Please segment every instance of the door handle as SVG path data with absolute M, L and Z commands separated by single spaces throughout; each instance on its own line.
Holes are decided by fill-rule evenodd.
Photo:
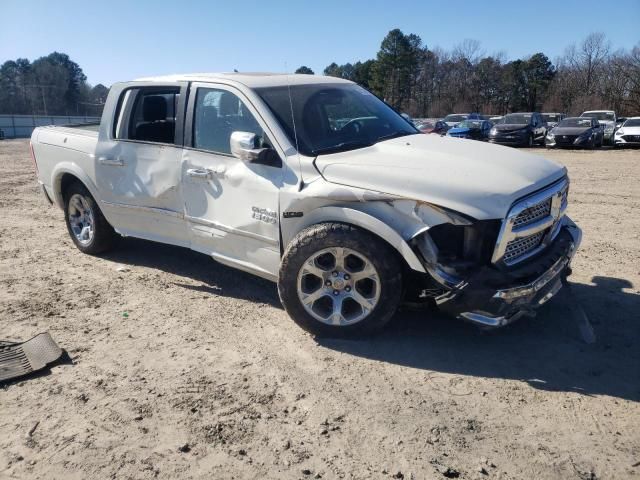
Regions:
M 202 168 L 192 169 L 188 169 L 186 173 L 191 177 L 205 179 L 210 179 L 214 176 L 224 176 L 226 169 L 226 165 L 218 165 L 214 169 Z
M 208 169 L 188 169 L 186 173 L 189 177 L 204 179 L 208 179 L 212 177 L 213 171 L 212 171 Z
M 124 166 L 124 160 L 121 158 L 115 158 L 99 157 L 98 159 L 98 163 L 109 166 Z

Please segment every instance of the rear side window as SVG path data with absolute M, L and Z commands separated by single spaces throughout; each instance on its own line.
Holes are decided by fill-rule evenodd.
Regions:
M 180 94 L 178 87 L 160 88 L 141 88 L 129 89 L 122 93 L 116 112 L 116 121 L 114 127 L 114 138 L 166 144 L 174 144 L 175 140 L 176 118 L 176 112 Z
M 208 88 L 198 88 L 195 104 L 193 124 L 193 148 L 230 155 L 230 138 L 234 131 L 248 132 L 256 134 L 258 140 L 256 148 L 264 146 L 268 143 L 261 127 L 244 103 L 234 93 L 224 90 Z

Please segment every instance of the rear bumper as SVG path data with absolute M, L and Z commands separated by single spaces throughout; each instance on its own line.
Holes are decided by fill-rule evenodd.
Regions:
M 535 310 L 555 295 L 561 289 L 563 279 L 570 274 L 570 263 L 581 242 L 582 232 L 568 217 L 564 217 L 562 228 L 554 241 L 544 252 L 514 269 L 502 271 L 486 268 L 473 275 L 458 292 L 450 292 L 439 306 L 444 312 L 484 327 L 493 328 L 504 326 L 526 315 L 535 315 Z

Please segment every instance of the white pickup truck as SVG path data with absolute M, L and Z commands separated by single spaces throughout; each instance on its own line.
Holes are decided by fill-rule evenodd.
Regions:
M 288 313 L 300 326 L 317 335 L 343 336 L 370 333 L 386 324 L 402 302 L 423 302 L 484 327 L 499 327 L 533 311 L 558 292 L 581 238 L 581 231 L 565 214 L 569 184 L 566 169 L 544 158 L 511 148 L 421 133 L 376 96 L 351 82 L 323 76 L 233 73 L 165 76 L 118 83 L 111 88 L 99 126 L 36 128 L 30 145 L 45 197 L 63 209 L 71 238 L 80 251 L 96 255 L 114 246 L 119 234 L 186 247 L 211 256 L 217 261 L 277 282 L 280 298 Z

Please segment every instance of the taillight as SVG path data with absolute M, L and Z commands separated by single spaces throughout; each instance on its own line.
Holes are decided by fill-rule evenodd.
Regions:
M 29 144 L 31 156 L 33 163 L 35 172 L 38 177 L 39 175 L 39 173 L 37 164 L 36 160 L 33 145 L 31 141 Z

